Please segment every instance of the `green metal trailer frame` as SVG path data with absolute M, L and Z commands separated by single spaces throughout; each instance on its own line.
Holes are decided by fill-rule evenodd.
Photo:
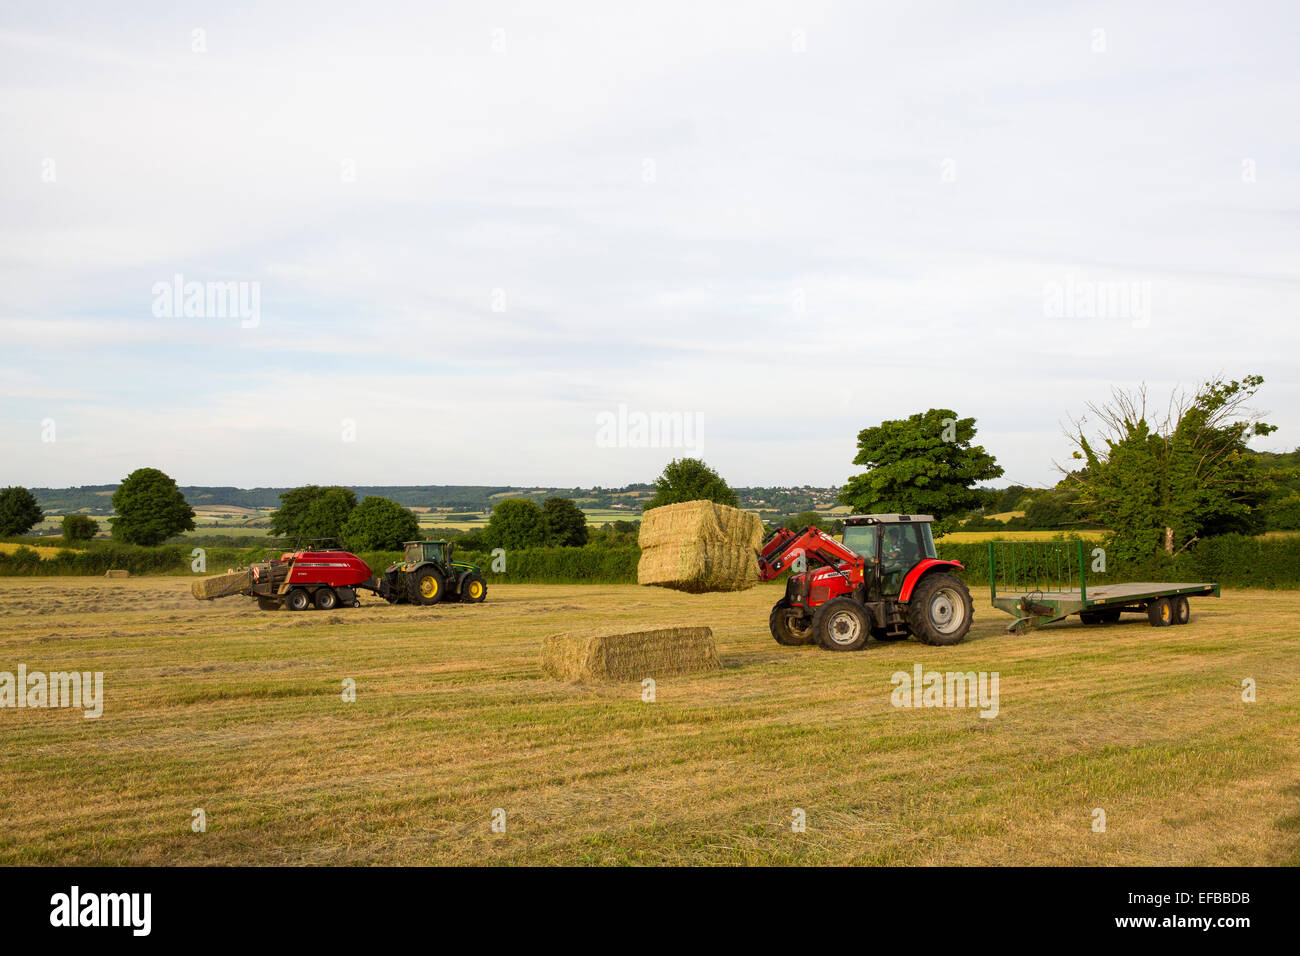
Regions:
M 1147 613 L 1152 604 L 1163 598 L 1205 596 L 1221 597 L 1218 583 L 1177 583 L 1145 582 L 1088 584 L 1084 541 L 1076 539 L 1074 548 L 1068 547 L 1069 542 L 988 542 L 990 597 L 992 605 L 1016 617 L 1008 631 L 1022 632 L 1078 614 L 1083 618 L 1128 612 Z

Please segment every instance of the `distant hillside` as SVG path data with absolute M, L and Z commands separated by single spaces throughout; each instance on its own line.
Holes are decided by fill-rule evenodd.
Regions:
M 359 499 L 368 495 L 387 497 L 407 507 L 423 509 L 457 509 L 469 512 L 483 512 L 506 497 L 530 497 L 536 499 L 557 496 L 573 499 L 585 509 L 627 507 L 630 511 L 639 512 L 642 504 L 653 494 L 650 484 L 633 484 L 620 488 L 568 488 L 513 486 L 350 486 Z M 837 488 L 735 488 L 742 507 L 788 515 L 808 510 L 828 510 L 836 506 Z M 117 485 L 96 485 L 68 488 L 31 488 L 43 510 L 50 515 L 63 515 L 77 512 L 100 516 L 112 513 L 111 497 Z M 181 492 L 195 509 L 222 507 L 261 510 L 278 507 L 280 495 L 289 489 L 281 487 L 243 489 L 231 487 L 181 486 Z

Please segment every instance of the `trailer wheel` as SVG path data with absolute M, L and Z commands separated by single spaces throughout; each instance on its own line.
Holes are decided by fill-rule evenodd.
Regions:
M 294 588 L 287 593 L 284 600 L 285 608 L 291 611 L 300 611 L 305 610 L 311 605 L 311 599 L 309 594 L 305 589 L 299 588 Z
M 316 608 L 322 610 L 332 610 L 338 605 L 338 598 L 336 593 L 333 589 L 326 587 L 318 589 L 315 593 L 313 599 Z
M 1188 624 L 1190 620 L 1190 607 L 1189 602 L 1186 596 L 1179 595 L 1169 599 L 1171 604 L 1172 610 L 1173 624 L 1180 625 Z
M 961 580 L 950 574 L 933 572 L 924 576 L 913 592 L 907 607 L 910 630 L 925 644 L 947 646 L 959 643 L 969 631 L 973 618 L 973 604 L 968 590 Z
M 867 642 L 870 636 L 870 621 L 864 608 L 851 597 L 839 597 L 822 606 L 815 612 L 812 628 L 818 642 L 824 649 L 836 651 L 859 651 Z
M 770 631 L 777 643 L 787 646 L 797 646 L 811 644 L 814 639 L 814 632 L 811 620 L 806 616 L 792 609 L 787 598 L 782 598 L 773 606 L 769 620 Z
M 460 601 L 467 603 L 480 603 L 485 600 L 487 591 L 486 583 L 481 575 L 472 572 L 463 578 L 460 584 Z
M 1149 603 L 1147 607 L 1148 618 L 1151 625 L 1157 627 L 1170 626 L 1173 622 L 1173 611 L 1172 604 L 1168 598 L 1161 597 Z
M 446 586 L 443 576 L 436 568 L 426 567 L 408 576 L 409 593 L 411 602 L 416 604 L 431 605 L 439 603 L 443 598 Z
M 281 603 L 274 598 L 262 596 L 258 596 L 257 601 L 259 609 L 265 611 L 278 611 L 281 607 Z

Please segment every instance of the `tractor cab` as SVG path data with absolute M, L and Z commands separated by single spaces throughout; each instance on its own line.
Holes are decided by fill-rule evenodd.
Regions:
M 882 595 L 897 595 L 908 573 L 922 561 L 937 557 L 931 529 L 932 515 L 874 514 L 850 516 L 844 520 L 843 544 L 863 558 L 868 568 L 878 565 Z
M 452 543 L 445 541 L 426 541 L 412 541 L 404 543 L 404 563 L 410 569 L 418 565 L 428 562 L 434 562 L 446 568 L 451 566 Z

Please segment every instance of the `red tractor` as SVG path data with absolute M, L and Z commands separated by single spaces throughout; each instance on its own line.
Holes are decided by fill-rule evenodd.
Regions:
M 904 640 L 911 634 L 927 645 L 951 645 L 960 642 L 969 630 L 973 617 L 972 599 L 964 583 L 950 572 L 964 570 L 960 562 L 937 559 L 928 515 L 875 514 L 846 517 L 842 542 L 811 525 L 798 532 L 780 528 L 766 538 L 758 561 L 762 579 L 767 582 L 792 569 L 784 598 L 777 602 L 770 615 L 771 633 L 784 646 L 816 642 L 828 650 L 847 651 L 862 649 L 870 636 L 882 641 Z

